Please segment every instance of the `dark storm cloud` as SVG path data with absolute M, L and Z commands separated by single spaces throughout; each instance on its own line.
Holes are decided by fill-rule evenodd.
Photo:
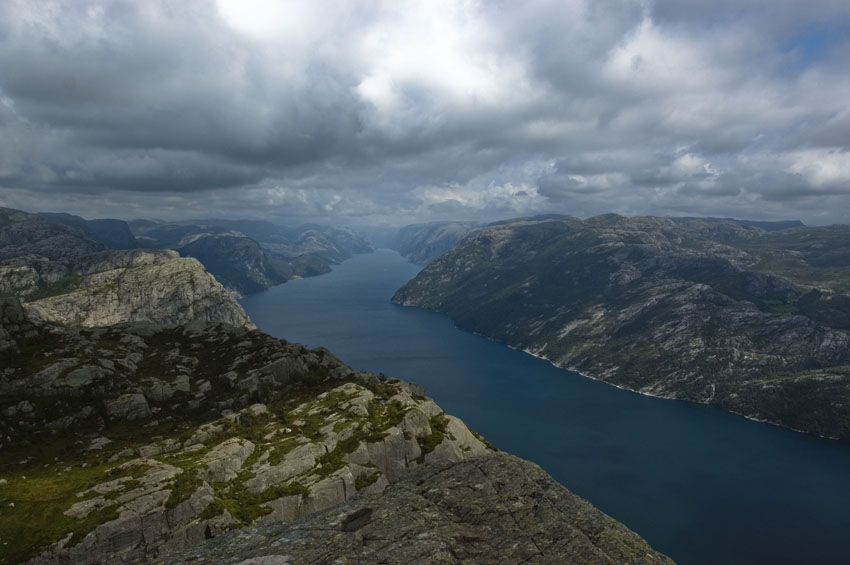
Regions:
M 0 3 L 0 205 L 71 211 L 85 215 L 176 217 L 201 207 L 212 215 L 363 218 L 380 223 L 444 218 L 486 219 L 553 211 L 583 215 L 612 211 L 628 213 L 797 217 L 814 222 L 850 221 L 842 210 L 850 209 L 850 72 L 850 11 L 845 2 L 684 2 L 680 0 L 566 0 L 558 2 L 310 2 L 122 1 L 33 2 L 14 0 Z

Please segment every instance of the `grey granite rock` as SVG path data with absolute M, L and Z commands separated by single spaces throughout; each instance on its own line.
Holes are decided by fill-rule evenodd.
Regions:
M 150 407 L 144 395 L 140 393 L 134 393 L 130 394 L 124 394 L 116 398 L 105 401 L 105 408 L 107 416 L 112 419 L 119 420 L 126 420 L 130 421 L 134 420 L 145 419 L 151 415 Z
M 29 302 L 25 306 L 31 317 L 73 326 L 104 326 L 124 322 L 145 321 L 168 324 L 184 323 L 194 321 L 219 321 L 239 326 L 252 327 L 251 323 L 241 307 L 225 289 L 194 259 L 180 259 L 172 252 L 153 252 L 135 251 L 130 265 L 95 272 L 81 277 L 75 284 L 76 288 L 56 295 Z
M 379 494 L 355 497 L 347 503 L 291 523 L 270 523 L 226 534 L 172 555 L 164 555 L 156 562 L 169 564 L 320 563 L 381 564 L 452 563 L 669 564 L 673 561 L 649 547 L 644 540 L 564 488 L 535 465 L 505 454 L 495 454 L 452 464 L 431 466 L 412 472 Z
M 564 524 L 542 513 L 518 526 L 503 527 L 506 506 L 513 514 L 534 494 L 502 492 L 503 484 L 524 484 L 523 474 L 503 476 L 482 491 L 471 466 L 457 472 L 467 484 L 437 483 L 422 492 L 394 487 L 422 469 L 486 457 L 493 449 L 423 395 L 421 388 L 349 369 L 325 349 L 311 350 L 244 327 L 198 322 L 175 326 L 123 322 L 109 327 L 73 328 L 31 320 L 17 299 L 0 299 L 0 325 L 5 345 L 0 383 L 0 472 L 17 482 L 34 473 L 50 487 L 52 512 L 44 512 L 40 493 L 31 488 L 16 489 L 14 506 L 4 505 L 4 516 L 29 524 L 34 541 L 3 539 L 13 561 L 46 564 L 147 563 L 173 552 L 200 546 L 206 538 L 218 538 L 231 529 L 325 515 L 352 499 L 381 501 L 384 491 L 391 492 L 386 512 L 399 503 L 397 516 L 386 514 L 385 531 L 392 524 L 403 537 L 385 554 L 421 560 L 432 548 L 437 556 L 471 551 L 482 559 L 534 555 L 530 538 L 546 547 L 545 537 Z M 359 552 L 349 534 L 368 526 L 360 507 L 343 515 L 342 535 L 309 550 L 319 562 Z M 251 549 L 238 560 L 284 560 L 286 555 L 254 555 Z M 611 543 L 609 532 L 628 532 L 608 518 L 603 542 Z M 380 542 L 362 555 L 381 554 Z M 478 507 L 492 508 L 485 518 L 478 515 Z M 453 499 L 469 508 L 448 508 Z M 432 515 L 435 503 L 449 509 Z M 466 548 L 477 535 L 486 541 Z M 617 546 L 600 550 L 613 556 Z M 430 500 L 439 491 L 447 498 Z M 643 549 L 642 541 L 627 542 Z

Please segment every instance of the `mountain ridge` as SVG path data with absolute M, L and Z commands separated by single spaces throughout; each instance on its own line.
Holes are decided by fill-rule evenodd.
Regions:
M 831 253 L 824 267 L 796 264 L 803 257 L 823 257 L 826 249 L 817 242 L 833 236 L 822 228 L 796 228 L 770 233 L 740 225 L 733 229 L 758 230 L 758 234 L 731 237 L 722 223 L 703 221 L 691 226 L 657 218 L 605 215 L 585 220 L 571 218 L 543 221 L 523 221 L 485 228 L 469 236 L 462 244 L 429 264 L 393 296 L 394 303 L 430 308 L 449 314 L 456 324 L 611 384 L 651 395 L 714 404 L 746 416 L 829 437 L 850 438 L 847 408 L 850 403 L 850 335 L 847 331 L 845 277 L 848 271 Z M 720 241 L 707 238 L 718 225 L 725 237 Z M 824 273 L 839 273 L 823 285 Z M 755 270 L 770 260 L 771 271 Z

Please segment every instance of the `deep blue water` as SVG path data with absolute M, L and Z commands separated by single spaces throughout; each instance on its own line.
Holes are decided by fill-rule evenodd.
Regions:
M 588 379 L 506 346 L 455 328 L 448 317 L 425 310 L 391 305 L 389 300 L 395 290 L 419 271 L 393 251 L 381 250 L 373 254 L 356 256 L 326 275 L 290 282 L 240 301 L 259 329 L 288 340 L 329 348 L 352 366 L 419 383 L 448 412 L 459 417 L 501 449 L 538 463 L 561 483 L 642 535 L 651 545 L 683 564 L 771 564 L 850 563 L 850 446 L 758 423 L 707 406 L 645 397 Z

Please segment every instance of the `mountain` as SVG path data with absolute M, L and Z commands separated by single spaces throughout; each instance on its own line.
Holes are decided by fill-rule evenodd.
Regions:
M 319 275 L 331 271 L 331 266 L 351 257 L 352 253 L 372 252 L 372 247 L 363 237 L 349 229 L 324 226 L 307 225 L 292 229 L 262 221 L 212 219 L 181 223 L 163 223 L 146 220 L 133 220 L 130 226 L 139 242 L 149 247 L 175 249 L 183 256 L 197 258 L 226 287 L 242 295 L 258 292 L 294 278 Z
M 455 463 L 428 466 L 412 472 L 379 494 L 368 494 L 295 523 L 271 523 L 231 533 L 165 558 L 165 564 L 355 563 L 363 565 L 421 563 L 656 564 L 671 564 L 672 560 L 650 548 L 641 538 L 564 488 L 535 465 L 501 452 Z
M 221 562 L 222 546 L 202 543 L 220 536 L 230 558 L 283 551 L 317 559 L 324 555 L 346 556 L 364 537 L 340 536 L 324 524 L 343 513 L 342 532 L 373 532 L 389 541 L 368 549 L 372 562 L 409 555 L 425 559 L 428 551 L 459 552 L 484 559 L 574 556 L 584 562 L 669 562 L 633 533 L 567 491 L 533 465 L 497 454 L 458 419 L 446 414 L 416 386 L 352 370 L 325 349 L 310 350 L 247 328 L 198 322 L 188 325 L 121 324 L 105 328 L 70 328 L 31 320 L 17 299 L 0 299 L 0 414 L 0 478 L 0 538 L 5 542 L 2 563 L 80 563 L 174 561 L 177 549 L 202 554 L 206 562 Z M 290 528 L 312 532 L 309 542 L 287 546 L 286 534 L 271 540 L 265 532 Z M 254 526 L 227 537 L 228 529 Z
M 29 317 L 74 326 L 99 326 L 131 321 L 142 321 L 171 324 L 199 321 L 216 321 L 253 327 L 241 306 L 232 297 L 197 260 L 179 257 L 176 252 L 167 250 L 102 250 L 105 246 L 83 230 L 62 224 L 51 224 L 41 216 L 0 208 L 0 244 L 0 294 L 22 297 Z
M 777 231 L 806 226 L 800 220 L 769 221 L 745 220 L 731 218 L 701 217 L 671 217 L 669 219 L 677 223 L 695 222 L 701 222 L 718 223 L 716 222 L 732 223 L 747 227 L 757 228 L 768 232 Z
M 26 255 L 36 255 L 51 259 L 57 259 L 91 253 L 106 249 L 105 245 L 93 236 L 77 228 L 60 224 L 51 223 L 37 215 L 7 208 L 0 208 L 0 260 Z
M 412 262 L 424 265 L 452 248 L 461 240 L 482 225 L 474 222 L 434 222 L 422 224 L 416 224 L 405 226 L 398 231 L 392 243 L 391 247 Z
M 771 232 L 725 220 L 699 219 L 678 223 L 662 218 L 627 218 L 611 214 L 588 219 L 522 220 L 484 228 L 432 263 L 395 293 L 393 302 L 446 312 L 459 325 L 612 384 L 655 396 L 684 399 L 716 405 L 751 417 L 826 436 L 850 439 L 850 258 L 850 227 L 794 228 Z
M 78 229 L 10 212 L 13 235 L 6 250 L 29 252 L 0 262 L 0 387 L 0 564 L 181 562 L 184 558 L 204 562 L 256 562 L 249 557 L 265 554 L 274 562 L 345 559 L 360 550 L 366 563 L 437 558 L 456 563 L 461 555 L 482 560 L 671 563 L 636 535 L 560 486 L 534 465 L 501 453 L 426 397 L 420 386 L 353 370 L 324 348 L 310 349 L 259 333 L 229 295 L 197 261 L 168 250 L 109 250 L 90 253 L 90 236 Z M 47 247 L 40 237 L 67 245 L 53 258 L 30 253 Z M 311 532 L 293 544 L 290 532 Z M 21 246 L 20 233 L 38 237 Z
M 291 520 L 344 501 L 358 491 L 379 492 L 410 468 L 482 455 L 489 449 L 458 420 L 445 414 L 416 387 L 353 371 L 324 349 L 308 350 L 252 330 L 225 324 L 196 323 L 185 326 L 125 324 L 104 328 L 76 329 L 33 321 L 14 298 L 0 301 L 0 352 L 4 366 L 0 388 L 2 470 L 0 536 L 9 545 L 3 551 L 17 560 L 47 552 L 38 562 L 94 563 L 148 559 L 168 548 L 182 547 L 235 527 L 268 520 Z
M 131 231 L 127 222 L 115 219 L 102 219 L 86 220 L 81 217 L 65 213 L 42 213 L 38 214 L 51 223 L 72 226 L 92 235 L 110 249 L 132 249 L 138 246 L 136 240 Z
M 291 277 L 291 270 L 279 267 L 274 260 L 274 256 L 269 256 L 256 241 L 237 233 L 202 235 L 184 240 L 186 243 L 178 248 L 181 255 L 199 260 L 223 285 L 244 295 L 258 292 L 284 282 Z
M 72 326 L 102 326 L 131 321 L 143 321 L 167 324 L 187 323 L 193 321 L 218 321 L 240 326 L 252 326 L 244 311 L 227 290 L 195 259 L 181 258 L 175 251 L 161 250 L 133 250 L 106 252 L 49 266 L 50 273 L 55 276 L 57 269 L 65 267 L 67 275 L 39 287 L 27 295 L 26 310 L 31 317 Z M 34 272 L 28 280 L 44 281 L 32 265 L 23 265 L 19 262 L 12 266 L 0 264 L 0 277 L 9 270 L 30 270 Z

